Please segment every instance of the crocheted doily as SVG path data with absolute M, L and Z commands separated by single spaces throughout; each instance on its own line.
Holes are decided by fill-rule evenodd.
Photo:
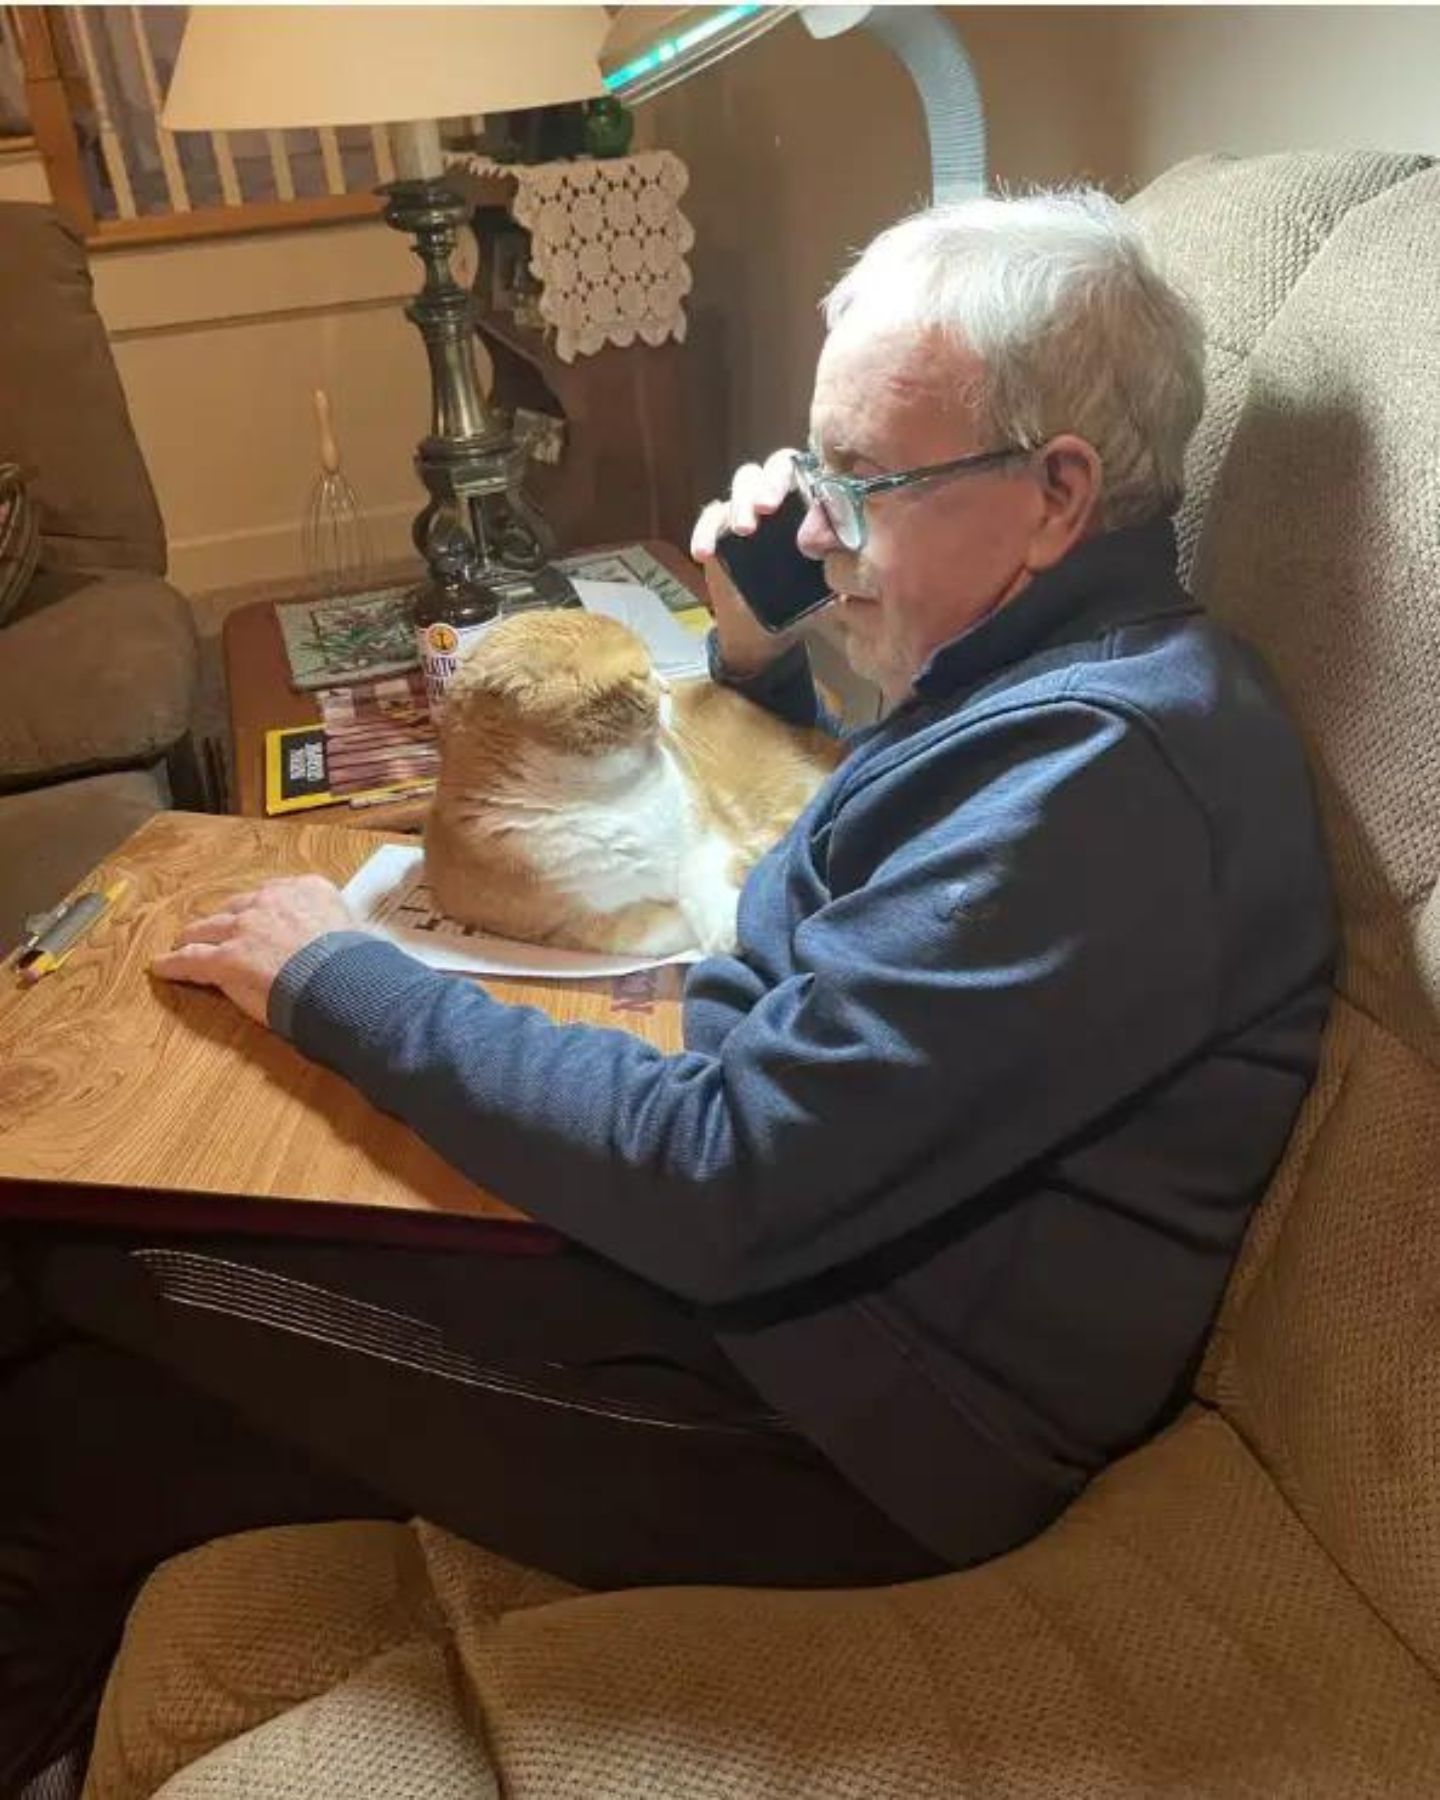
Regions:
M 547 327 L 553 328 L 556 353 L 565 362 L 609 345 L 627 346 L 638 338 L 651 345 L 685 338 L 687 326 L 683 302 L 693 283 L 686 258 L 695 238 L 692 227 L 678 207 L 688 184 L 688 170 L 669 150 L 653 150 L 626 157 L 502 165 L 482 157 L 465 157 L 462 165 L 478 176 L 506 174 L 518 183 L 510 213 L 531 235 L 531 270 L 542 285 L 537 307 Z

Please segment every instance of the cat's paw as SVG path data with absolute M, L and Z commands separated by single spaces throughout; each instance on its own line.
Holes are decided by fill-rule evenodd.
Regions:
M 733 954 L 738 946 L 738 935 L 735 914 L 732 912 L 727 922 L 713 925 L 696 933 L 698 948 L 707 955 Z
M 677 906 L 661 903 L 641 902 L 607 915 L 593 915 L 580 927 L 571 927 L 572 935 L 569 940 L 574 946 L 602 953 L 667 957 L 695 948 L 690 922 Z
M 737 946 L 737 917 L 739 889 L 729 884 L 723 887 L 689 895 L 682 902 L 682 908 L 698 949 L 707 954 L 731 953 Z
M 697 847 L 686 860 L 681 872 L 678 903 L 694 934 L 697 947 L 708 955 L 733 951 L 737 943 L 737 913 L 740 889 L 732 874 L 734 846 L 716 834 Z

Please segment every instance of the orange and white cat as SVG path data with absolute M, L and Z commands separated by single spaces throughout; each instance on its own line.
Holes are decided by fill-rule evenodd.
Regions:
M 734 947 L 738 892 L 751 867 L 784 832 L 840 758 L 840 746 L 822 733 L 792 728 L 734 692 L 702 679 L 668 684 L 655 674 L 646 647 L 628 627 L 578 609 L 522 613 L 499 621 L 474 645 L 448 687 L 439 730 L 442 766 L 424 834 L 427 880 L 441 910 L 459 921 L 519 940 L 599 951 L 668 954 L 690 948 L 713 951 Z

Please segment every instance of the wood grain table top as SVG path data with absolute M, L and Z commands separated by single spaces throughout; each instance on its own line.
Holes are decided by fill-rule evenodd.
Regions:
M 521 1216 L 447 1165 L 407 1127 L 377 1110 L 344 1080 L 306 1059 L 212 990 L 178 986 L 150 975 L 150 960 L 171 945 L 183 922 L 274 876 L 314 871 L 343 884 L 388 837 L 343 826 L 166 813 L 146 822 L 81 888 L 123 878 L 130 884 L 124 898 L 54 973 L 26 987 L 9 967 L 0 974 L 0 1214 L 154 1221 L 153 1201 L 170 1197 L 167 1220 L 185 1220 L 185 1207 L 203 1196 L 234 1203 L 222 1217 L 245 1228 L 351 1233 L 356 1215 L 514 1222 Z M 679 970 L 659 970 L 637 996 L 635 983 L 488 981 L 487 990 L 499 999 L 536 1005 L 557 1019 L 626 1027 L 669 1052 L 680 1045 Z M 297 1205 L 312 1216 L 295 1225 Z

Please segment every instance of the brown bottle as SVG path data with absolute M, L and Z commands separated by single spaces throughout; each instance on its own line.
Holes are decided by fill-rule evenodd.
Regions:
M 458 530 L 434 545 L 430 553 L 431 578 L 414 591 L 413 600 L 417 654 L 424 678 L 431 719 L 437 719 L 446 688 L 467 649 L 495 622 L 499 608 L 495 592 L 469 574 L 471 559 L 469 540 Z

